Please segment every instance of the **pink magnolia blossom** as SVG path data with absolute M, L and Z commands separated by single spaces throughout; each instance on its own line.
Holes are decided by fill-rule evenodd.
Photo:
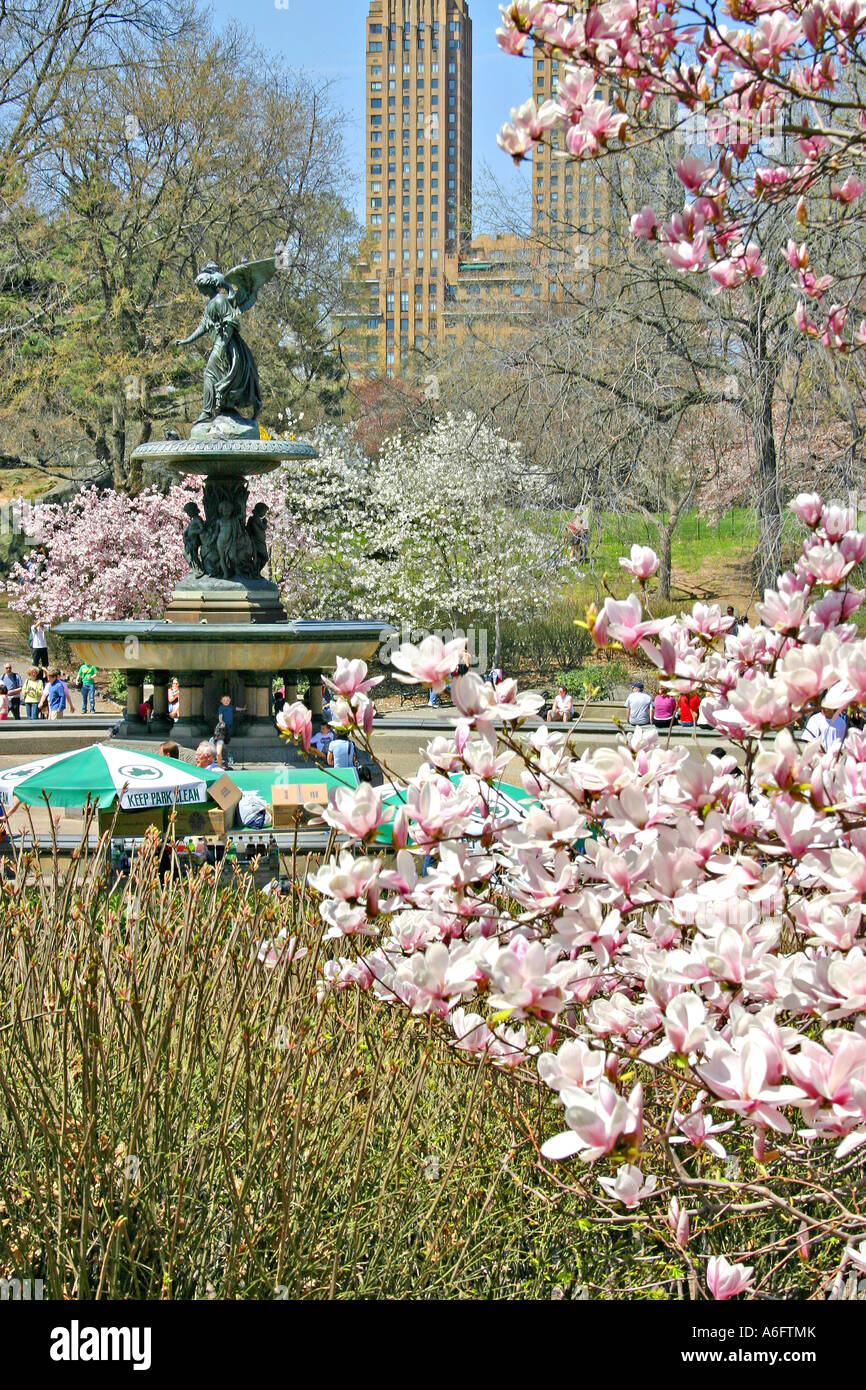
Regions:
M 848 175 L 841 184 L 831 184 L 830 189 L 831 196 L 838 201 L 847 204 L 852 203 L 860 197 L 866 187 L 866 182 L 853 175 Z
M 617 1200 L 630 1209 L 636 1209 L 642 1200 L 654 1194 L 658 1181 L 657 1177 L 651 1175 L 645 1179 L 640 1168 L 632 1164 L 624 1164 L 618 1168 L 615 1178 L 600 1177 L 598 1180 L 609 1196 Z
M 337 656 L 334 679 L 323 678 L 324 684 L 330 689 L 348 699 L 358 693 L 365 694 L 384 680 L 382 676 L 368 678 L 366 662 L 360 659 L 350 660 Z
M 444 644 L 440 637 L 432 635 L 423 640 L 419 647 L 404 642 L 391 659 L 398 672 L 396 679 L 405 683 L 419 682 L 430 685 L 437 693 L 444 689 L 448 679 L 459 663 L 466 643 L 461 639 L 456 639 Z
M 283 736 L 289 737 L 300 742 L 305 751 L 309 751 L 312 735 L 312 713 L 302 702 L 295 702 L 289 706 L 282 709 L 278 714 L 276 720 L 277 726 Z
M 740 1264 L 731 1264 L 725 1256 L 714 1257 L 709 1258 L 707 1269 L 707 1285 L 714 1298 L 719 1301 L 725 1301 L 747 1290 L 752 1281 L 753 1267 Z
M 578 1154 L 583 1162 L 590 1163 L 622 1146 L 637 1151 L 643 1132 L 643 1089 L 638 1083 L 626 1101 L 611 1084 L 602 1079 L 592 1093 L 578 1089 L 566 1089 L 561 1094 L 565 1105 L 568 1130 L 545 1142 L 541 1151 L 545 1158 L 560 1161 Z
M 644 583 L 659 568 L 659 560 L 654 550 L 649 547 L 644 547 L 636 545 L 632 545 L 629 558 L 620 558 L 619 565 Z
M 667 1222 L 677 1243 L 681 1248 L 685 1249 L 689 1243 L 691 1226 L 690 1221 L 691 1215 L 687 1209 L 681 1207 L 677 1198 L 673 1197 L 669 1205 L 667 1216 Z
M 822 511 L 821 497 L 815 493 L 809 494 L 803 493 L 797 495 L 790 504 L 791 509 L 804 524 L 811 528 L 817 527 L 821 519 Z
M 658 233 L 658 224 L 655 212 L 650 206 L 644 206 L 639 213 L 633 214 L 630 220 L 630 227 L 633 236 L 640 239 L 654 240 Z
M 323 811 L 323 819 L 331 826 L 353 839 L 364 840 L 374 834 L 384 823 L 387 813 L 383 811 L 382 790 L 363 783 L 357 788 L 341 788 L 336 791 L 334 803 Z

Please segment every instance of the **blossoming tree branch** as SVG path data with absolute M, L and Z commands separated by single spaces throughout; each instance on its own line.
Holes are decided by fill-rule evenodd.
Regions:
M 588 161 L 637 143 L 679 133 L 694 146 L 675 166 L 686 195 L 681 209 L 643 206 L 631 218 L 632 235 L 654 242 L 671 265 L 684 274 L 707 273 L 721 291 L 766 275 L 769 258 L 783 256 L 791 271 L 797 327 L 838 352 L 866 346 L 866 321 L 856 309 L 863 274 L 844 265 L 816 265 L 824 233 L 850 224 L 864 191 L 866 40 L 866 7 L 861 0 L 750 0 L 687 4 L 679 0 L 617 0 L 577 5 L 541 0 L 516 0 L 502 9 L 499 43 L 509 54 L 541 54 L 562 65 L 555 99 L 521 104 L 501 131 L 499 143 L 518 161 L 556 132 L 562 154 Z M 783 246 L 760 244 L 761 215 L 766 206 L 791 206 L 793 234 Z M 599 84 L 615 94 L 608 102 Z

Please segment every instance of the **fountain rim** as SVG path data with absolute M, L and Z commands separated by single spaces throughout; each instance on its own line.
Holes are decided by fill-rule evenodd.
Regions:
M 345 639 L 396 635 L 400 630 L 389 620 L 289 620 L 279 623 L 172 622 L 161 619 L 155 620 L 105 621 L 96 620 L 68 621 L 56 625 L 53 631 L 59 635 L 70 638 L 100 635 L 106 638 L 141 637 L 152 636 L 178 638 L 185 642 L 211 642 L 215 640 L 239 638 L 256 643 L 292 636 L 309 639 L 328 635 Z
M 244 458 L 248 457 L 272 460 L 278 462 L 283 459 L 315 459 L 320 456 L 315 446 L 297 441 L 250 439 L 224 439 L 207 438 L 183 440 L 153 441 L 138 445 L 132 454 L 132 458 L 162 460 L 170 462 L 180 462 L 187 459 L 204 462 L 209 458 L 219 459 L 229 457 Z

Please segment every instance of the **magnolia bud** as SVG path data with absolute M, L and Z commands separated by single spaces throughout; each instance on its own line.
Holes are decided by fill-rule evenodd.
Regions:
M 395 814 L 392 825 L 392 829 L 393 843 L 396 848 L 403 848 L 407 845 L 409 836 L 408 832 L 409 826 L 408 815 L 405 807 L 400 807 Z

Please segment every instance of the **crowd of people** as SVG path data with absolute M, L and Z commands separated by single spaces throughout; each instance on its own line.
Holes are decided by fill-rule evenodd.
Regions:
M 662 731 L 670 730 L 676 724 L 681 728 L 711 731 L 713 726 L 701 720 L 701 697 L 697 692 L 675 696 L 659 691 L 654 697 L 646 692 L 643 681 L 636 680 L 625 702 L 629 724 L 632 728 L 651 725 Z M 863 721 L 859 710 L 837 711 L 829 707 L 822 709 L 810 717 L 803 727 L 794 730 L 796 735 L 807 741 L 817 739 L 826 751 L 843 741 L 850 725 L 862 726 Z
M 55 664 L 49 664 L 48 645 L 49 627 L 38 618 L 29 628 L 31 663 L 22 674 L 15 662 L 6 659 L 0 679 L 0 720 L 41 719 L 57 720 L 77 711 L 71 688 L 81 693 L 81 714 L 95 713 L 97 668 L 86 662 L 81 663 L 74 677 Z

